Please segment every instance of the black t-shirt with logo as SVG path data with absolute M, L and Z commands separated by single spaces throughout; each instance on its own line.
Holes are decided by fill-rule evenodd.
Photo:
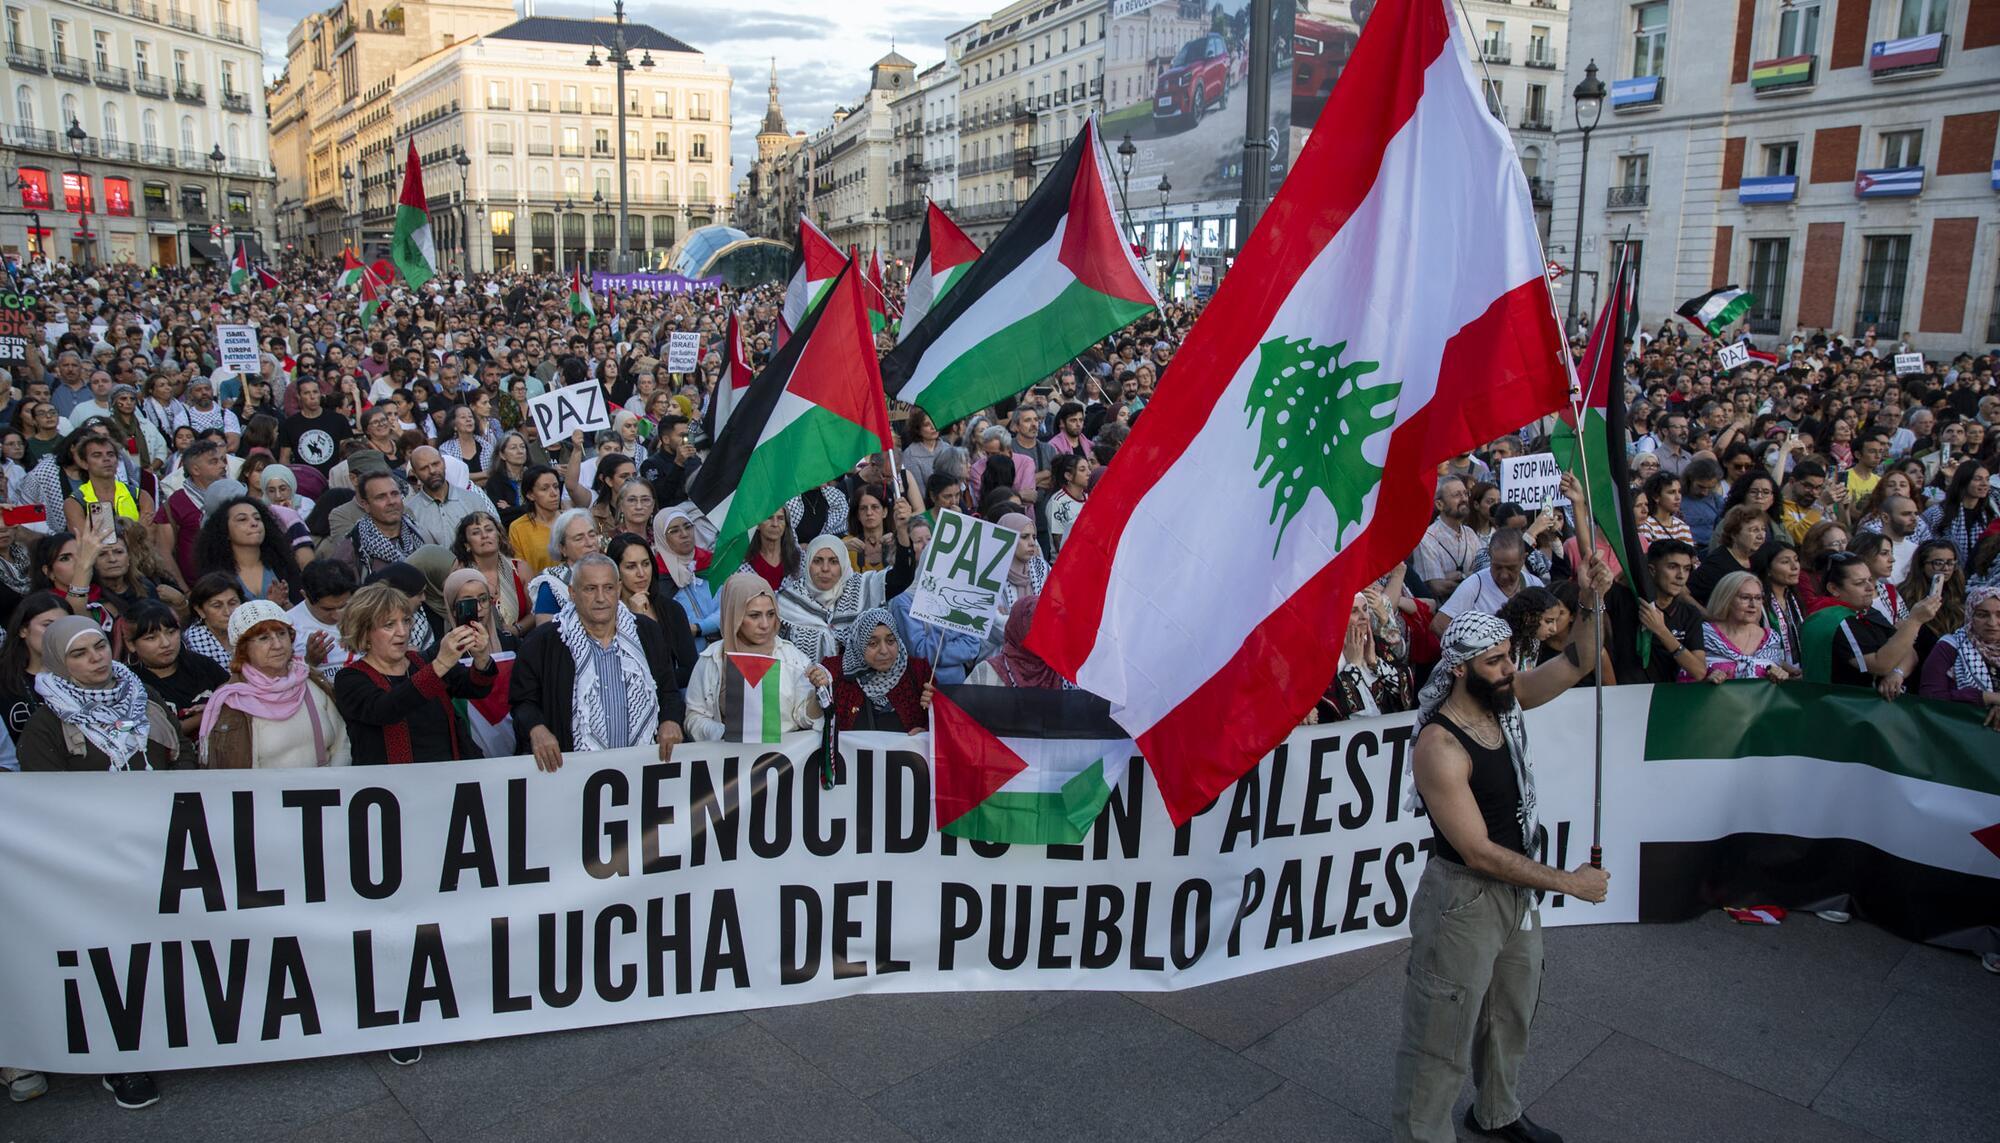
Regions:
M 336 462 L 339 444 L 355 434 L 351 424 L 340 412 L 327 409 L 315 418 L 299 414 L 285 419 L 281 426 L 280 443 L 291 450 L 293 464 L 306 464 L 326 475 Z

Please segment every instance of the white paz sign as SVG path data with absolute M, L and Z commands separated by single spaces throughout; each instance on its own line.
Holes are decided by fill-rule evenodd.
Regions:
M 1538 453 L 1519 457 L 1505 458 L 1501 461 L 1501 500 L 1519 505 L 1531 515 L 1546 507 L 1567 505 L 1568 501 L 1560 492 L 1562 470 L 1553 453 Z
M 1725 371 L 1737 369 L 1750 362 L 1749 348 L 1740 342 L 1725 344 L 1720 348 L 1718 356 L 1719 365 Z
M 220 363 L 225 370 L 235 373 L 254 374 L 259 372 L 261 366 L 255 326 L 246 324 L 225 324 L 216 326 Z
M 611 427 L 604 391 L 598 384 L 586 383 L 551 390 L 529 400 L 529 409 L 541 440 L 545 442 L 556 442 L 567 438 L 574 432 L 593 432 Z
M 999 597 L 1020 533 L 956 512 L 941 509 L 937 514 L 932 538 L 913 586 L 911 619 L 950 630 L 985 637 L 992 627 Z
M 667 360 L 669 373 L 691 373 L 699 367 L 700 334 L 696 332 L 672 332 L 669 336 Z

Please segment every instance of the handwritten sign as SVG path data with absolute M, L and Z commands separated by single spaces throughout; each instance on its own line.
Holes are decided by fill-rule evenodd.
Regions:
M 1560 492 L 1562 470 L 1553 453 L 1538 453 L 1518 457 L 1504 458 L 1501 462 L 1501 500 L 1519 505 L 1531 515 L 1545 507 L 1566 505 L 1568 501 Z
M 679 374 L 694 372 L 699 366 L 700 336 L 699 332 L 670 332 L 667 358 L 668 372 Z
M 911 616 L 914 620 L 950 630 L 985 637 L 992 627 L 999 597 L 1020 533 L 956 512 L 941 509 L 936 515 L 932 539 L 913 586 Z
M 1919 353 L 1899 353 L 1894 356 L 1895 373 L 1899 376 L 1922 373 L 1925 365 L 1923 356 Z
M 1721 369 L 1728 371 L 1740 368 L 1750 362 L 1749 347 L 1739 342 L 1726 344 L 1720 347 L 1718 358 Z
M 529 399 L 528 405 L 541 441 L 554 443 L 567 438 L 574 432 L 594 432 L 610 427 L 610 419 L 602 387 L 593 382 L 554 389 Z
M 10 292 L 0 293 L 0 361 L 26 361 L 28 346 L 37 333 L 32 312 L 40 303 L 34 296 Z
M 260 353 L 257 342 L 257 326 L 248 324 L 217 324 L 216 331 L 221 367 L 231 373 L 255 374 L 261 369 Z

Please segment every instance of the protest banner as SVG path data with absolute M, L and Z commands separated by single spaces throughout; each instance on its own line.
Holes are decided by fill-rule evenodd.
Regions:
M 33 318 L 35 309 L 39 306 L 39 299 L 31 295 L 8 291 L 0 293 L 0 362 L 26 362 L 29 343 L 39 332 Z
M 261 368 L 261 360 L 257 340 L 257 326 L 248 324 L 217 324 L 216 330 L 220 364 L 225 371 L 243 374 L 257 374 Z
M 1921 353 L 1899 353 L 1894 356 L 1894 364 L 1895 372 L 1898 376 L 1923 373 L 1924 367 L 1924 359 Z
M 632 293 L 687 294 L 702 290 L 721 290 L 725 284 L 721 277 L 689 278 L 675 273 L 655 273 L 641 272 L 620 274 L 598 271 L 592 274 L 591 289 L 599 294 Z
M 1718 352 L 1718 364 L 1723 371 L 1730 371 L 1749 363 L 1750 359 L 1749 347 L 1740 342 L 1722 344 Z
M 912 585 L 911 618 L 938 628 L 985 637 L 995 620 L 997 602 L 1019 534 L 991 523 L 953 511 L 939 510 L 935 516 L 932 539 L 925 552 L 925 560 Z
M 1560 493 L 1562 469 L 1553 453 L 1539 453 L 1501 459 L 1501 502 L 1516 503 L 1532 515 L 1547 507 L 1565 507 L 1570 501 Z
M 801 1003 L 864 992 L 1086 989 L 1163 991 L 1205 984 L 1400 938 L 1431 841 L 1430 821 L 1410 808 L 1412 715 L 1303 727 L 1187 825 L 1175 830 L 1138 759 L 1079 846 L 1011 846 L 966 841 L 937 832 L 925 735 L 843 734 L 841 784 L 825 790 L 810 767 L 817 734 L 793 734 L 777 745 L 683 744 L 663 763 L 653 747 L 572 755 L 558 773 L 538 773 L 529 757 L 428 765 L 258 771 L 19 774 L 1 803 L 0 960 L 0 1056 L 12 1066 L 90 1074 L 281 1060 Z M 1973 708 L 1912 698 L 1890 706 L 1859 690 L 1747 681 L 1716 687 L 1616 687 L 1605 691 L 1605 866 L 1614 872 L 1604 905 L 1544 894 L 1541 925 L 1681 919 L 1712 906 L 1716 884 L 1756 903 L 1807 904 L 1801 895 L 1845 891 L 1893 932 L 1950 943 L 1982 930 L 2000 906 L 2000 866 L 1978 831 L 2000 820 L 2000 775 Z M 1592 694 L 1579 690 L 1527 715 L 1549 864 L 1574 867 L 1590 844 Z
M 610 427 L 610 417 L 602 388 L 593 382 L 552 389 L 529 399 L 528 406 L 541 440 L 552 445 L 566 439 L 575 431 L 592 432 Z
M 699 366 L 700 333 L 691 331 L 677 331 L 669 334 L 667 365 L 670 373 L 682 374 L 694 372 Z

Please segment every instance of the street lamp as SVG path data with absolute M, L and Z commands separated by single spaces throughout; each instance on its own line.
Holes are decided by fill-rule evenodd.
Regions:
M 74 116 L 70 125 L 64 133 L 71 151 L 76 175 L 79 185 L 80 222 L 79 237 L 85 240 L 85 249 L 94 255 L 94 241 L 90 238 L 89 221 L 90 198 L 88 180 L 82 168 L 83 147 L 87 136 Z
M 594 241 L 594 232 L 596 228 L 596 218 L 602 216 L 605 200 L 601 189 L 593 192 L 594 207 L 589 226 L 586 232 L 586 249 L 585 269 L 596 270 L 592 257 L 594 252 L 591 248 Z M 622 234 L 614 236 L 622 245 Z
M 1129 181 L 1138 150 L 1128 130 L 1124 135 L 1117 151 L 1119 159 L 1121 199 L 1121 212 L 1124 218 L 1128 232 L 1135 230 L 1130 215 L 1129 192 Z
M 1583 217 L 1587 190 L 1587 168 L 1590 135 L 1598 124 L 1607 92 L 1606 86 L 1598 77 L 1598 68 L 1593 59 L 1587 65 L 1584 78 L 1572 92 L 1574 117 L 1582 137 L 1577 196 L 1578 200 L 1574 243 L 1572 251 L 1573 275 L 1568 306 L 1566 337 L 1577 327 L 1579 291 L 1582 252 Z
M 218 143 L 213 146 L 208 158 L 214 170 L 216 179 L 216 215 L 224 237 L 228 236 L 229 230 L 223 172 L 226 156 Z M 225 260 L 228 253 L 224 250 Z
M 1159 248 L 1163 250 L 1166 240 L 1166 215 L 1172 188 L 1167 176 L 1163 175 L 1157 187 L 1160 199 L 1160 235 Z M 1162 262 L 1161 277 L 1161 289 L 1166 289 L 1166 266 Z
M 355 218 L 353 199 L 353 187 L 354 173 L 350 165 L 344 163 L 339 172 L 339 177 L 343 185 L 343 195 L 347 208 L 348 218 Z M 344 234 L 347 228 L 344 223 L 342 229 Z M 358 258 L 358 240 L 356 244 Z
M 563 266 L 562 249 L 563 233 L 565 229 L 565 216 L 574 210 L 574 205 L 572 200 L 567 197 L 556 205 L 557 226 L 555 252 L 556 270 L 559 275 Z
M 618 219 L 615 240 L 615 272 L 629 271 L 626 246 L 628 225 L 629 191 L 627 170 L 625 74 L 636 67 L 651 70 L 655 64 L 647 49 L 636 63 L 631 60 L 624 35 L 624 0 L 614 0 L 614 27 L 611 45 L 604 60 L 600 59 L 594 47 L 585 62 L 588 67 L 597 68 L 609 63 L 615 74 L 618 198 Z
M 455 160 L 461 177 L 460 218 L 462 245 L 461 275 L 470 276 L 471 250 L 471 242 L 469 222 L 469 169 L 472 163 L 462 145 L 458 150 Z

